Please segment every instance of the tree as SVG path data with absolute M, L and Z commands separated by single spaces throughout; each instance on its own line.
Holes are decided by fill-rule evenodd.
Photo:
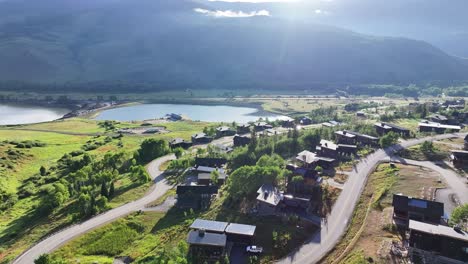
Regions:
M 382 148 L 385 148 L 393 145 L 397 143 L 398 141 L 399 135 L 392 131 L 388 133 L 381 137 L 379 143 Z
M 322 173 L 323 172 L 323 168 L 320 166 L 316 166 L 315 169 L 315 171 L 319 172 L 317 173 Z
M 41 166 L 40 169 L 40 174 L 41 176 L 45 176 L 47 173 L 47 171 L 45 167 L 43 166 Z
M 150 138 L 152 139 L 145 139 L 142 143 L 139 150 L 138 151 L 138 158 L 140 162 L 141 163 L 145 163 L 157 158 L 161 157 L 169 153 L 169 149 L 168 144 L 165 140 L 160 139 L 156 139 Z
M 107 198 L 109 198 L 109 192 L 107 188 L 106 182 L 107 181 L 103 180 L 101 186 L 101 195 Z
M 210 179 L 212 184 L 217 185 L 219 181 L 220 174 L 218 170 L 215 170 L 210 173 Z
M 427 153 L 432 152 L 434 151 L 434 147 L 433 142 L 429 141 L 424 141 L 420 148 L 420 149 L 423 153 Z
M 179 147 L 173 150 L 173 151 L 177 159 L 178 159 L 183 156 L 184 150 L 181 148 Z
M 46 254 L 44 254 L 40 255 L 35 261 L 34 259 L 34 264 L 51 264 L 52 262 L 50 255 Z
M 291 181 L 293 188 L 293 192 L 296 193 L 302 185 L 304 182 L 304 178 L 301 176 L 294 176 Z
M 110 198 L 114 197 L 115 193 L 115 190 L 114 181 L 111 181 L 111 184 L 109 190 L 109 196 Z
M 462 205 L 457 207 L 453 210 L 449 223 L 453 226 L 459 224 L 465 227 L 465 230 L 468 226 L 468 204 L 464 204 Z

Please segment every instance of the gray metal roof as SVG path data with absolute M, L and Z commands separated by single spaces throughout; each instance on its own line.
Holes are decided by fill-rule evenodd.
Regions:
M 231 223 L 227 226 L 226 231 L 226 233 L 243 235 L 252 236 L 253 236 L 255 232 L 256 226 L 241 224 Z
M 258 189 L 257 194 L 258 192 L 257 200 L 260 201 L 270 204 L 275 206 L 279 204 L 279 203 L 283 198 L 283 196 L 278 189 L 270 184 L 264 184 Z
M 193 245 L 201 245 L 214 246 L 225 247 L 226 245 L 227 238 L 225 234 L 221 234 L 205 232 L 202 236 L 200 233 L 201 232 L 197 230 L 193 230 L 188 233 L 187 243 Z
M 458 232 L 452 228 L 447 226 L 429 224 L 417 221 L 411 220 L 410 219 L 409 225 L 409 229 L 435 235 L 443 236 L 460 240 L 467 241 L 468 241 L 468 233 L 463 231 Z
M 207 231 L 220 232 L 220 233 L 224 232 L 228 224 L 227 222 L 223 222 L 215 221 L 200 219 L 196 219 L 189 228 L 194 229 L 200 230 L 198 229 L 203 229 Z
M 199 180 L 207 180 L 211 179 L 211 173 L 199 173 L 197 177 L 198 177 Z M 219 179 L 223 180 L 227 178 L 227 175 L 223 173 L 219 173 L 219 175 L 218 179 Z

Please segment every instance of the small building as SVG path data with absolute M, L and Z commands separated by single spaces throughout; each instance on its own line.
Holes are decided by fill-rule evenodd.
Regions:
M 302 117 L 299 121 L 300 125 L 308 125 L 312 124 L 312 119 L 306 116 L 304 117 Z
M 289 120 L 285 120 L 281 121 L 281 123 L 282 127 L 289 128 L 293 128 L 297 125 L 295 125 L 295 121 L 292 119 L 287 119 Z
M 217 167 L 217 168 L 221 167 L 227 163 L 227 160 L 224 158 L 206 158 L 196 157 L 195 160 L 195 166 L 196 166 Z
M 180 114 L 170 113 L 171 114 L 165 114 L 167 115 L 163 118 L 173 121 L 177 121 L 182 120 L 182 116 Z
M 322 157 L 337 158 L 338 154 L 338 146 L 334 143 L 331 141 L 325 140 L 321 140 L 320 142 L 320 146 L 317 146 L 316 149 L 318 155 Z
M 439 114 L 433 114 L 429 116 L 428 115 L 428 119 L 433 122 L 443 124 L 447 124 L 448 122 L 448 118 L 446 116 Z
M 189 246 L 189 254 L 199 257 L 203 259 L 210 259 L 214 260 L 221 259 L 225 254 L 226 246 L 227 242 L 227 238 L 226 234 L 222 234 L 207 232 L 202 229 L 198 230 L 194 230 L 190 231 L 187 238 L 187 242 Z
M 418 123 L 419 131 L 422 132 L 434 132 L 440 134 L 446 133 L 447 132 L 451 133 L 458 132 L 462 129 L 461 128 L 460 126 L 453 125 L 449 125 L 432 122 L 426 121 Z
M 185 140 L 181 138 L 175 138 L 170 141 L 169 144 L 172 149 L 179 148 L 187 149 L 192 146 L 192 143 Z
M 191 139 L 193 144 L 205 144 L 210 143 L 213 139 L 214 138 L 207 135 L 204 133 L 198 133 L 194 135 L 192 135 Z
M 336 140 L 338 144 L 351 144 L 351 145 L 356 143 L 356 135 L 352 134 L 353 133 L 348 133 L 348 131 L 344 130 L 342 131 L 337 131 L 335 132 Z
M 468 233 L 462 230 L 438 224 L 429 224 L 418 221 L 410 220 L 409 223 L 409 258 L 416 263 L 448 263 L 459 264 L 468 263 Z
M 255 131 L 263 131 L 267 129 L 272 129 L 273 127 L 273 126 L 268 124 L 265 122 L 256 122 L 255 124 L 254 122 L 254 127 Z
M 204 185 L 180 185 L 176 187 L 177 201 L 176 206 L 180 208 L 207 209 L 210 205 L 212 196 L 218 194 L 218 187 L 214 185 L 210 186 Z
M 454 166 L 458 168 L 464 168 L 468 166 L 468 151 L 466 150 L 451 150 L 450 159 L 453 163 Z
M 357 132 L 351 131 L 345 131 L 348 133 L 355 135 L 356 137 L 355 142 L 356 140 L 356 144 L 358 144 L 366 146 L 374 146 L 378 145 L 379 141 L 379 139 L 380 138 L 369 135 L 363 134 Z
M 232 136 L 236 134 L 236 131 L 233 129 L 227 126 L 223 126 L 216 128 L 216 137 L 218 138 L 228 136 Z
M 409 220 L 413 220 L 431 223 L 438 224 L 440 223 L 444 215 L 444 204 L 439 202 L 432 201 L 410 197 L 399 194 L 394 194 L 392 204 L 394 208 L 394 212 L 393 216 L 396 223 L 405 226 L 407 226 Z
M 317 156 L 318 161 L 317 162 L 316 164 L 321 167 L 325 169 L 332 169 L 336 164 L 336 159 L 328 157 Z
M 360 111 L 358 111 L 357 113 L 356 111 L 356 116 L 359 117 L 363 118 L 367 116 L 366 115 L 364 112 Z
M 215 171 L 217 171 L 219 175 L 217 184 L 220 185 L 224 184 L 225 180 L 226 180 L 227 176 L 224 170 L 225 169 L 220 168 L 203 166 L 198 166 L 193 169 L 197 174 L 197 183 L 200 185 L 210 185 L 211 183 L 211 173 Z
M 380 122 L 379 123 L 375 123 L 374 127 L 376 128 L 376 132 L 380 135 L 384 135 L 392 131 L 393 132 L 403 137 L 409 137 L 410 135 L 410 130 L 406 128 L 392 124 L 388 123 Z
M 350 155 L 357 155 L 357 151 L 358 149 L 356 145 L 340 144 L 338 144 L 338 153 L 341 155 L 349 156 Z
M 278 188 L 270 184 L 264 184 L 258 189 L 257 194 L 258 194 L 257 199 L 257 205 L 258 213 L 262 215 L 273 215 L 277 213 L 278 206 L 283 199 L 283 195 Z
M 215 233 L 223 234 L 227 228 L 228 224 L 227 222 L 216 221 L 200 219 L 196 219 L 192 224 L 189 229 L 198 230 L 204 230 L 208 232 Z
M 238 125 L 237 128 L 237 133 L 240 134 L 246 134 L 251 132 L 250 126 L 251 127 L 249 124 L 244 124 L 242 125 Z
M 297 155 L 296 158 L 297 161 L 301 162 L 302 167 L 314 169 L 317 165 L 318 159 L 316 154 L 306 150 L 304 150 Z
M 251 137 L 247 135 L 242 135 L 244 136 L 239 135 L 235 135 L 233 139 L 234 146 L 237 147 L 244 146 L 250 144 L 251 140 Z
M 225 230 L 226 236 L 227 234 L 227 239 L 229 242 L 246 245 L 252 245 L 254 241 L 255 232 L 256 230 L 256 226 L 250 225 L 241 224 L 233 223 L 229 223 Z

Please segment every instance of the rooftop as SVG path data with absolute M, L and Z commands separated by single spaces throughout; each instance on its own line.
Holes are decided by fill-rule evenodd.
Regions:
M 191 136 L 194 138 L 202 138 L 209 137 L 204 133 L 198 133 Z
M 244 235 L 253 236 L 255 232 L 256 226 L 242 224 L 230 223 L 227 227 L 225 231 L 227 232 L 225 233 Z
M 230 131 L 233 130 L 229 127 L 225 126 L 221 126 L 221 127 L 216 128 L 216 130 L 222 132 L 226 131 Z
M 277 188 L 270 184 L 264 184 L 258 189 L 257 194 L 258 192 L 257 200 L 260 201 L 270 204 L 275 206 L 279 204 L 279 202 L 283 199 L 283 195 L 279 192 L 278 188 Z
M 210 180 L 211 178 L 211 173 L 202 173 L 198 174 L 198 180 Z M 221 180 L 225 180 L 227 177 L 228 176 L 224 173 L 219 173 L 219 175 L 218 179 Z
M 296 159 L 305 163 L 310 164 L 319 160 L 316 156 L 316 154 L 306 150 L 304 150 L 297 155 Z
M 322 140 L 321 139 L 320 144 L 322 148 L 326 148 L 336 150 L 338 146 L 333 142 L 331 141 L 326 140 Z
M 189 228 L 198 230 L 201 229 L 208 231 L 223 233 L 228 225 L 228 223 L 226 222 L 215 221 L 200 219 L 196 219 Z
M 434 122 L 421 122 L 417 125 L 420 127 L 426 127 L 439 128 L 452 129 L 456 129 L 460 130 L 462 128 L 459 126 L 451 125 L 447 125 Z
M 334 133 L 345 137 L 351 138 L 355 138 L 357 136 L 353 134 L 346 131 L 337 131 Z
M 442 236 L 451 238 L 468 242 L 468 233 L 463 231 L 457 231 L 454 229 L 450 227 L 441 225 L 434 225 L 412 220 L 410 220 L 409 225 L 409 229 L 418 231 L 434 235 Z
M 224 174 L 225 173 L 224 169 L 220 168 L 217 168 L 205 166 L 197 166 L 196 168 L 195 166 L 195 170 L 198 172 L 201 172 L 210 173 L 214 171 L 218 171 L 220 174 Z
M 201 234 L 199 230 L 193 230 L 188 233 L 187 243 L 188 243 L 192 245 L 200 245 L 215 246 L 224 247 L 226 244 L 227 240 L 227 236 L 224 234 L 211 233 L 207 232 L 202 233 Z

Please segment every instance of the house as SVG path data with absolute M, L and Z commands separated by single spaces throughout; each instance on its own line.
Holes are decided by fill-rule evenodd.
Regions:
M 175 138 L 170 141 L 169 144 L 172 149 L 179 148 L 187 149 L 192 146 L 192 143 L 184 140 L 185 139 L 179 138 Z
M 301 168 L 299 167 L 300 168 L 296 168 L 292 171 L 293 173 L 293 175 L 299 175 L 303 177 L 305 186 L 306 185 L 313 186 L 321 183 L 322 182 L 322 178 L 321 178 L 316 170 L 312 169 Z
M 213 149 L 217 152 L 220 153 L 229 153 L 233 151 L 233 148 L 229 146 L 227 146 L 220 144 L 212 144 Z
M 357 151 L 358 149 L 356 145 L 340 144 L 338 144 L 338 153 L 341 155 L 349 156 L 350 155 L 357 155 Z
M 205 144 L 210 143 L 213 139 L 213 138 L 209 136 L 204 133 L 198 133 L 194 135 L 192 135 L 191 139 L 193 144 Z
M 409 137 L 410 135 L 410 130 L 406 128 L 392 124 L 388 123 L 380 122 L 376 123 L 375 122 L 374 128 L 375 126 L 376 130 L 379 135 L 384 135 L 391 131 L 403 137 Z
M 462 230 L 438 224 L 431 224 L 420 222 L 421 221 L 409 220 L 409 249 L 408 251 L 410 259 L 416 263 L 450 263 L 457 264 L 468 263 L 468 233 Z
M 221 167 L 227 163 L 227 160 L 224 158 L 206 158 L 196 157 L 195 160 L 195 164 L 196 168 L 198 166 L 217 167 Z
M 464 142 L 464 149 L 467 150 L 468 150 L 468 134 L 466 137 L 465 135 Z
M 209 259 L 216 260 L 222 258 L 225 254 L 226 250 L 227 238 L 226 234 L 221 234 L 208 232 L 202 229 L 197 230 L 191 230 L 188 235 L 187 239 L 187 243 L 189 246 L 189 255 L 197 256 L 203 259 Z
M 176 206 L 180 208 L 207 209 L 211 203 L 212 196 L 218 194 L 218 187 L 214 185 L 210 186 L 204 185 L 180 185 L 176 187 L 177 201 Z
M 289 128 L 294 128 L 295 126 L 295 121 L 292 119 L 287 119 L 289 120 L 285 120 L 281 121 L 281 123 L 282 127 Z
M 270 184 L 264 184 L 258 189 L 257 194 L 258 194 L 257 199 L 257 209 L 259 214 L 264 215 L 273 215 L 278 211 L 278 206 L 283 199 L 283 195 L 278 188 Z
M 451 133 L 458 132 L 461 130 L 461 126 L 449 125 L 425 121 L 418 123 L 419 131 L 422 132 L 434 132 L 440 134 L 447 132 Z
M 250 144 L 251 140 L 251 137 L 247 135 L 242 136 L 240 135 L 235 135 L 233 139 L 234 146 L 237 147 L 244 146 Z
M 236 132 L 235 130 L 230 128 L 230 127 L 225 126 L 221 126 L 216 128 L 216 137 L 218 138 L 228 136 L 232 136 L 236 134 Z
M 364 112 L 360 111 L 358 111 L 357 113 L 356 111 L 356 116 L 359 117 L 363 118 L 367 116 L 366 115 Z
M 251 132 L 250 127 L 250 125 L 249 124 L 246 124 L 242 125 L 238 125 L 237 128 L 237 133 L 240 134 L 246 134 Z
M 182 116 L 180 114 L 170 113 L 171 114 L 165 114 L 167 115 L 163 118 L 173 121 L 177 121 L 182 120 Z
M 257 134 L 259 135 L 257 136 L 262 136 L 267 137 L 277 135 L 278 133 L 277 131 L 271 128 L 267 129 L 265 129 Z
M 308 125 L 312 124 L 312 119 L 306 116 L 304 117 L 302 117 L 299 121 L 300 124 L 303 125 Z
M 396 223 L 400 225 L 407 226 L 409 220 L 414 220 L 431 223 L 438 224 L 440 223 L 444 214 L 444 204 L 439 202 L 432 201 L 410 197 L 399 194 L 394 194 L 392 204 L 394 208 L 393 216 Z
M 317 146 L 316 149 L 318 155 L 322 157 L 336 158 L 338 155 L 338 146 L 334 143 L 330 141 L 326 140 L 321 140 L 320 142 L 320 146 Z
M 192 224 L 189 229 L 196 230 L 204 230 L 208 232 L 213 233 L 224 234 L 225 231 L 229 223 L 225 222 L 215 221 L 200 219 L 196 219 Z
M 301 167 L 314 169 L 317 165 L 318 159 L 316 154 L 306 150 L 304 150 L 297 155 L 296 158 L 297 161 L 301 162 L 302 165 L 303 166 Z
M 254 127 L 255 131 L 262 131 L 268 129 L 272 129 L 273 127 L 273 126 L 268 124 L 265 122 L 256 122 L 255 124 L 254 122 Z
M 234 223 L 229 223 L 226 228 L 225 231 L 227 238 L 228 242 L 233 243 L 235 243 L 245 245 L 252 245 L 254 241 L 255 231 L 256 231 L 256 227 L 257 226 Z
M 447 124 L 448 122 L 448 118 L 446 116 L 439 114 L 433 114 L 429 116 L 428 115 L 428 119 L 433 122 L 443 124 Z
M 374 146 L 378 145 L 379 139 L 379 138 L 372 136 L 352 131 L 346 131 L 347 133 L 352 134 L 356 136 L 356 140 L 355 138 L 356 144 L 358 144 L 368 146 Z
M 356 143 L 356 135 L 349 133 L 345 130 L 341 131 L 337 131 L 335 132 L 336 140 L 338 144 L 351 144 L 351 145 Z
M 468 166 L 468 151 L 466 150 L 451 150 L 450 159 L 453 163 L 454 166 L 458 168 L 463 168 Z
M 226 180 L 227 176 L 224 170 L 225 169 L 212 167 L 202 166 L 198 166 L 193 168 L 193 169 L 197 174 L 197 183 L 200 185 L 210 185 L 211 181 L 211 173 L 215 171 L 217 171 L 219 175 L 218 178 L 218 183 L 216 184 L 220 185 L 224 184 L 225 180 Z

